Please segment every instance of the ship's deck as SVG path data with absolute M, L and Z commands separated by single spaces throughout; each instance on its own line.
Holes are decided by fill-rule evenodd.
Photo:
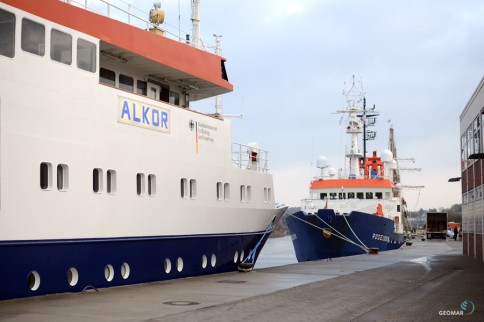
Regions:
M 350 320 L 419 321 L 442 320 L 444 313 L 461 310 L 461 304 L 465 301 L 473 302 L 475 309 L 473 313 L 464 317 L 466 321 L 482 320 L 484 307 L 484 263 L 462 255 L 462 242 L 452 240 L 446 241 L 425 241 L 415 240 L 413 246 L 404 246 L 399 250 L 383 252 L 377 255 L 361 255 L 324 261 L 309 262 L 254 270 L 250 273 L 230 273 L 147 284 L 90 291 L 80 294 L 51 295 L 35 298 L 0 302 L 0 320 L 19 321 L 184 321 L 239 321 L 247 319 L 269 321 L 346 321 Z

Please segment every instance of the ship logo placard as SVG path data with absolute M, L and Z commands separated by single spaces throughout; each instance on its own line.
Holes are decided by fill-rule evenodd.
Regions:
M 118 122 L 161 132 L 170 133 L 171 129 L 170 123 L 171 119 L 170 110 L 158 107 L 157 107 L 144 103 L 128 99 L 123 97 L 118 97 Z

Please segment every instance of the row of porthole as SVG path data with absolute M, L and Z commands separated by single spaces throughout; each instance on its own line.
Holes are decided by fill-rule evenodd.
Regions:
M 35 291 L 40 287 L 41 278 L 37 271 L 31 271 L 28 276 L 27 280 L 28 286 L 30 290 Z M 70 286 L 74 286 L 77 285 L 79 278 L 79 274 L 76 268 L 72 267 L 67 271 L 67 281 Z M 104 267 L 104 276 L 107 282 L 111 282 L 114 277 L 114 270 L 113 265 L 109 264 Z M 122 278 L 127 279 L 130 274 L 130 265 L 126 262 L 122 264 L 120 269 Z M 171 272 L 172 266 L 171 260 L 167 257 L 164 261 L 164 269 L 167 274 Z M 179 256 L 176 261 L 176 268 L 179 273 L 183 270 L 183 259 Z M 208 259 L 205 253 L 202 257 L 202 268 L 206 268 L 208 264 Z M 216 255 L 212 254 L 210 259 L 210 263 L 211 267 L 215 267 L 216 263 Z M 234 264 L 239 260 L 239 254 L 237 250 L 234 254 Z M 240 254 L 240 261 L 243 261 L 244 257 L 244 251 L 242 250 Z

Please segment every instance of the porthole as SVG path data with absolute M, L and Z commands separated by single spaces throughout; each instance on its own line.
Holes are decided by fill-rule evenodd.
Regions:
M 176 264 L 178 273 L 179 271 L 180 273 L 183 269 L 183 260 L 180 256 L 178 259 L 177 257 L 177 262 Z
M 207 267 L 208 259 L 207 261 L 207 256 L 204 254 L 202 257 L 202 268 L 206 269 L 205 268 Z
M 214 267 L 215 267 L 216 263 L 216 256 L 217 255 L 213 254 L 211 256 L 211 266 Z
M 170 273 L 171 271 L 171 263 L 170 258 L 169 260 L 168 258 L 164 260 L 164 267 L 165 273 Z
M 104 274 L 106 281 L 111 282 L 113 280 L 114 276 L 114 269 L 112 265 L 109 264 L 105 266 L 104 270 Z
M 35 291 L 39 288 L 40 284 L 40 275 L 35 271 L 31 271 L 28 276 L 27 280 L 29 289 L 32 291 Z
M 240 254 L 240 261 L 243 262 L 244 260 L 244 250 L 242 250 Z
M 123 279 L 127 279 L 129 277 L 130 273 L 130 268 L 129 264 L 125 262 L 121 266 L 121 275 Z
M 238 251 L 235 251 L 234 256 L 234 263 L 237 263 L 238 259 Z
M 70 286 L 75 286 L 78 282 L 79 277 L 77 269 L 73 267 L 71 267 L 67 272 L 67 280 Z

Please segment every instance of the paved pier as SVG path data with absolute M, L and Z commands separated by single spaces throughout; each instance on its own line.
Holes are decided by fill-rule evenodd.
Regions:
M 414 241 L 413 246 L 404 246 L 399 250 L 383 252 L 376 255 L 362 255 L 260 269 L 247 273 L 238 272 L 138 285 L 112 288 L 73 294 L 63 294 L 0 302 L 0 321 L 214 321 L 444 321 L 484 321 L 484 263 L 461 254 L 462 242 L 450 241 Z

